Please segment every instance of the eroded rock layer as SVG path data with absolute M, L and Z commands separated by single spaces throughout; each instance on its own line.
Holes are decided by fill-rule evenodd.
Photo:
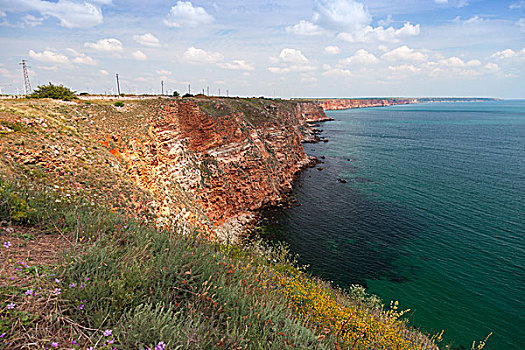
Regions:
M 149 123 L 148 136 L 140 139 L 133 139 L 123 142 L 115 135 L 111 136 L 119 146 L 111 152 L 125 164 L 130 178 L 142 188 L 152 193 L 156 201 L 152 204 L 159 215 L 159 224 L 170 225 L 173 220 L 184 220 L 212 234 L 222 235 L 250 218 L 252 212 L 268 204 L 277 204 L 281 199 L 282 194 L 290 190 L 295 174 L 311 161 L 305 153 L 301 143 L 309 134 L 308 123 L 329 120 L 319 106 L 310 102 L 279 101 L 260 99 L 202 99 L 166 100 L 159 102 Z

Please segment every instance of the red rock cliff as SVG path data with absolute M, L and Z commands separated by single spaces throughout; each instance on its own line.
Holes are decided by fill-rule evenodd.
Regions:
M 283 193 L 290 190 L 295 174 L 310 162 L 301 144 L 303 136 L 307 134 L 307 122 L 330 120 L 319 106 L 310 102 L 277 101 L 260 99 L 185 99 L 159 101 L 149 126 L 148 137 L 129 141 L 122 145 L 118 155 L 127 166 L 129 176 L 142 188 L 152 193 L 156 201 L 152 203 L 159 215 L 159 225 L 169 225 L 183 221 L 202 228 L 210 234 L 222 235 L 236 223 L 248 220 L 252 212 L 265 205 L 278 203 Z
M 392 105 L 405 104 L 417 103 L 417 99 L 411 98 L 372 98 L 370 99 L 328 99 L 316 100 L 319 106 L 320 106 L 325 110 L 340 110 L 356 108 L 375 107 L 388 106 Z

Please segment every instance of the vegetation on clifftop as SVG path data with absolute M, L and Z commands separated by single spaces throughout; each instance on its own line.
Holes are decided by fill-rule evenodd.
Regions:
M 73 106 L 30 100 L 0 106 L 1 131 L 0 136 L 0 348 L 17 349 L 32 346 L 40 348 L 149 349 L 436 349 L 437 336 L 428 336 L 408 326 L 404 313 L 393 303 L 390 308 L 383 308 L 380 301 L 357 286 L 345 292 L 310 275 L 295 263 L 284 247 L 269 247 L 254 240 L 240 245 L 221 245 L 204 239 L 199 231 L 180 231 L 176 225 L 168 231 L 152 226 L 151 197 L 133 186 L 115 160 L 120 140 L 108 139 L 108 149 L 89 136 L 103 131 L 98 125 L 117 128 L 128 122 L 136 136 L 144 133 L 148 125 L 140 117 L 146 110 L 143 104 L 126 103 L 127 110 L 117 111 L 109 101 Z M 105 124 L 94 124 L 95 112 Z M 15 123 L 22 123 L 24 128 L 14 128 Z

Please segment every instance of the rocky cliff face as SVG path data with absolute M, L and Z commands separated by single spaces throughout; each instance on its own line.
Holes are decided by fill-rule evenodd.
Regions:
M 120 146 L 112 148 L 112 153 L 126 165 L 130 178 L 143 189 L 151 193 L 156 200 L 151 204 L 159 215 L 158 224 L 167 225 L 183 221 L 199 227 L 208 233 L 227 240 L 225 234 L 249 219 L 254 211 L 265 205 L 278 203 L 283 193 L 290 190 L 295 174 L 311 161 L 304 152 L 301 142 L 309 133 L 308 123 L 329 120 L 319 106 L 310 102 L 298 102 L 257 99 L 204 99 L 166 100 L 158 103 L 149 124 L 147 137 L 129 139 L 124 142 L 119 135 L 112 135 L 113 140 L 104 141 L 107 146 L 112 142 Z
M 330 99 L 316 100 L 319 106 L 320 106 L 325 110 L 341 110 L 355 108 L 375 107 L 395 105 L 401 104 L 405 104 L 418 103 L 417 99 L 411 98 L 374 98 L 372 99 Z

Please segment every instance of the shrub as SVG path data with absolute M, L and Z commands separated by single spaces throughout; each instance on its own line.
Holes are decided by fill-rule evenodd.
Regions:
M 174 97 L 179 97 L 180 95 L 178 91 L 174 91 L 173 94 Z
M 58 99 L 66 101 L 70 101 L 77 98 L 74 91 L 62 85 L 53 85 L 50 81 L 48 85 L 44 85 L 38 86 L 31 96 L 34 98 L 47 98 Z
M 194 95 L 190 93 L 187 93 L 182 96 L 184 98 L 189 97 L 193 97 Z
M 123 107 L 124 105 L 124 103 L 120 101 L 116 101 L 114 104 L 114 106 L 119 107 Z

